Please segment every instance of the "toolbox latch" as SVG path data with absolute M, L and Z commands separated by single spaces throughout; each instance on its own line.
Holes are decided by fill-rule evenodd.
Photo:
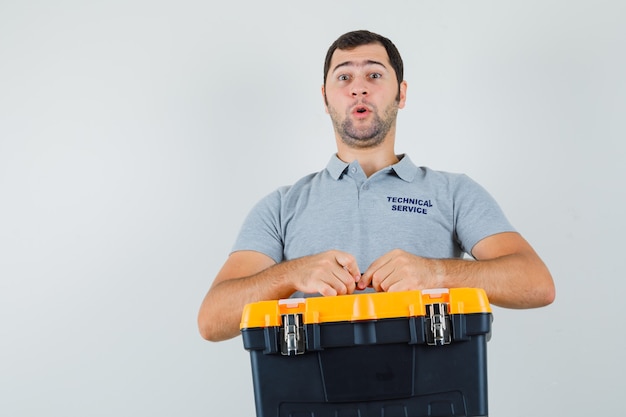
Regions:
M 448 312 L 448 303 L 434 303 L 426 305 L 426 341 L 428 345 L 445 345 L 451 343 L 451 321 Z
M 281 355 L 292 356 L 305 353 L 305 336 L 304 329 L 302 325 L 302 314 L 294 313 L 290 314 L 284 314 L 281 316 L 282 320 L 282 326 L 280 330 Z

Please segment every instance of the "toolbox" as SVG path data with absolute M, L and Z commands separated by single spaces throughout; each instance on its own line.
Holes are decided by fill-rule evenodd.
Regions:
M 487 392 L 487 365 L 486 344 L 491 335 L 492 312 L 484 290 L 473 288 L 455 288 L 389 293 L 366 293 L 329 297 L 264 301 L 248 304 L 244 309 L 240 326 L 244 347 L 250 353 L 256 411 L 257 417 L 410 417 L 433 416 L 486 416 L 488 411 Z

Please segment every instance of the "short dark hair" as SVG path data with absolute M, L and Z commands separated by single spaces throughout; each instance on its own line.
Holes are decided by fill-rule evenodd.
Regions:
M 330 63 L 333 55 L 336 49 L 349 50 L 364 45 L 375 43 L 381 44 L 385 49 L 389 58 L 390 63 L 396 74 L 399 88 L 403 80 L 403 62 L 399 52 L 395 45 L 387 38 L 381 35 L 365 30 L 358 30 L 343 34 L 330 46 L 327 52 L 324 65 L 324 76 L 323 74 L 324 85 L 326 85 L 327 75 L 330 68 Z

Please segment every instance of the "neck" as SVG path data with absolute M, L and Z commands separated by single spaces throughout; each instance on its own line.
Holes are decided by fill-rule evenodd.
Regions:
M 379 148 L 367 149 L 357 149 L 349 148 L 343 149 L 340 147 L 337 153 L 338 158 L 347 163 L 357 160 L 367 177 L 369 177 L 380 170 L 398 162 L 398 158 L 392 148 L 384 150 Z

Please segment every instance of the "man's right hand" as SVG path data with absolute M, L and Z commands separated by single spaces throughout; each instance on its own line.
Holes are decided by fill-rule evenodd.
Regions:
M 296 259 L 288 262 L 290 269 L 293 268 L 289 275 L 293 281 L 295 289 L 304 293 L 318 293 L 325 296 L 329 296 L 349 294 L 353 293 L 361 276 L 356 260 L 351 254 L 335 250 L 332 250 Z
M 245 305 L 252 302 L 287 298 L 296 291 L 307 293 L 317 293 L 327 296 L 350 294 L 355 291 L 356 285 L 361 276 L 356 260 L 350 253 L 334 250 L 328 251 L 283 262 L 277 264 L 268 256 L 256 251 L 239 251 L 231 254 L 217 275 L 202 303 L 198 316 L 199 331 L 205 339 L 216 341 L 234 337 L 239 333 L 238 325 Z

